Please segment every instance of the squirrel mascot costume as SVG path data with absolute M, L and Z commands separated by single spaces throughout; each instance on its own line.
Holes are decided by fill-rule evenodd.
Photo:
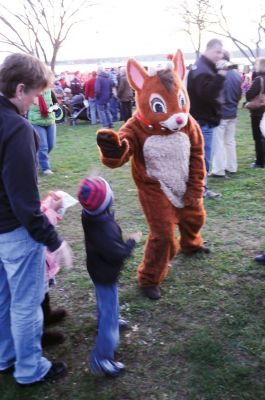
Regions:
M 133 59 L 129 59 L 127 65 L 127 76 L 130 85 L 136 93 L 136 113 L 121 128 L 118 133 L 109 129 L 100 129 L 97 134 L 97 143 L 99 147 L 103 164 L 111 168 L 118 168 L 131 159 L 131 167 L 132 175 L 138 190 L 138 194 L 149 228 L 149 233 L 145 248 L 143 259 L 139 266 L 137 275 L 140 287 L 144 295 L 151 299 L 160 299 L 160 285 L 167 274 L 169 263 L 179 250 L 186 254 L 197 252 L 208 253 L 209 249 L 203 245 L 200 230 L 205 222 L 205 211 L 203 205 L 203 194 L 205 173 L 203 137 L 199 126 L 189 113 L 190 104 L 187 92 L 183 82 L 185 74 L 185 67 L 182 53 L 179 49 L 166 69 L 148 72 Z M 178 224 L 180 236 L 177 242 L 175 238 L 175 228 Z

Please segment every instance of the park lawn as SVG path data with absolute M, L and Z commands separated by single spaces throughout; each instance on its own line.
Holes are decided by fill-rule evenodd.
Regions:
M 41 194 L 45 195 L 49 189 L 62 189 L 75 196 L 80 179 L 87 174 L 100 174 L 110 182 L 114 190 L 116 215 L 125 235 L 139 229 L 143 231 L 143 238 L 136 250 L 134 257 L 127 262 L 120 280 L 120 295 L 121 315 L 130 322 L 131 329 L 121 334 L 121 343 L 117 357 L 126 364 L 127 370 L 123 376 L 116 379 L 92 377 L 87 367 L 87 356 L 95 340 L 96 330 L 94 290 L 86 272 L 83 236 L 80 221 L 80 205 L 70 208 L 57 228 L 70 244 L 74 253 L 74 269 L 61 271 L 58 276 L 57 286 L 50 291 L 53 306 L 64 306 L 69 312 L 68 318 L 55 329 L 61 329 L 67 336 L 66 342 L 56 348 L 45 349 L 44 354 L 51 359 L 62 359 L 67 362 L 69 370 L 67 375 L 53 384 L 44 384 L 24 389 L 18 388 L 12 377 L 0 376 L 0 400 L 58 400 L 258 400 L 265 399 L 265 340 L 264 336 L 265 276 L 265 267 L 255 264 L 253 256 L 265 249 L 265 169 L 252 170 L 248 167 L 254 159 L 254 150 L 248 112 L 240 109 L 237 133 L 237 141 L 239 172 L 229 180 L 224 181 L 209 177 L 210 188 L 221 193 L 222 197 L 216 200 L 206 199 L 207 222 L 203 230 L 203 237 L 211 249 L 211 255 L 191 256 L 178 255 L 173 260 L 167 277 L 162 286 L 163 297 L 156 303 L 140 296 L 136 279 L 136 268 L 141 259 L 148 230 L 138 200 L 135 186 L 131 178 L 129 165 L 113 170 L 101 165 L 95 139 L 95 128 L 81 122 L 75 127 L 59 125 L 57 146 L 51 155 L 54 176 L 39 176 Z

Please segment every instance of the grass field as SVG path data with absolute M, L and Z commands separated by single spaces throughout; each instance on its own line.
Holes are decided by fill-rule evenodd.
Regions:
M 168 276 L 162 286 L 162 299 L 156 303 L 143 298 L 139 293 L 136 278 L 136 268 L 142 257 L 147 228 L 139 204 L 129 165 L 113 170 L 101 166 L 95 140 L 95 128 L 83 123 L 73 127 L 59 125 L 57 146 L 51 156 L 54 176 L 40 176 L 39 183 L 42 196 L 50 189 L 62 189 L 75 196 L 79 180 L 87 174 L 100 174 L 110 181 L 114 190 L 116 215 L 125 235 L 139 229 L 143 231 L 143 238 L 136 251 L 134 258 L 127 263 L 120 280 L 120 300 L 122 316 L 130 321 L 131 329 L 122 335 L 118 358 L 126 364 L 127 372 L 118 379 L 95 378 L 88 371 L 86 361 L 96 335 L 95 306 L 94 292 L 85 267 L 85 257 L 80 219 L 80 205 L 70 208 L 58 227 L 61 234 L 70 244 L 74 253 L 74 270 L 62 270 L 58 275 L 57 286 L 50 291 L 53 306 L 62 305 L 69 311 L 69 317 L 55 329 L 62 329 L 67 336 L 66 342 L 56 348 L 45 349 L 44 353 L 49 359 L 65 359 L 69 368 L 68 374 L 54 384 L 43 384 L 35 387 L 23 389 L 17 387 L 12 377 L 0 377 L 0 396 L 1 400 L 158 400 L 265 400 L 265 320 L 264 316 L 265 300 L 265 267 L 256 264 L 252 257 L 265 249 L 265 169 L 252 170 L 248 167 L 255 157 L 248 113 L 244 110 L 240 110 L 237 133 L 237 141 L 239 172 L 229 180 L 225 181 L 209 178 L 210 188 L 221 193 L 222 197 L 216 200 L 206 199 L 207 222 L 203 230 L 203 237 L 212 250 L 210 255 L 187 257 L 180 255 L 174 258 Z

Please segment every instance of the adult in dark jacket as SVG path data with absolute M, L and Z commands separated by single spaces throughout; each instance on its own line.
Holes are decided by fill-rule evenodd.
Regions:
M 0 69 L 0 227 L 0 373 L 5 374 L 14 371 L 14 376 L 17 382 L 22 385 L 27 385 L 49 379 L 55 379 L 65 372 L 66 367 L 63 362 L 52 363 L 42 356 L 41 340 L 43 324 L 43 317 L 41 306 L 44 296 L 44 245 L 52 252 L 54 260 L 60 262 L 62 257 L 70 265 L 71 259 L 69 250 L 46 217 L 40 210 L 40 201 L 37 183 L 37 162 L 38 136 L 31 125 L 24 117 L 33 101 L 49 83 L 50 73 L 45 65 L 35 58 L 24 54 L 12 54 L 5 59 Z
M 218 177 L 226 177 L 226 172 L 231 173 L 235 173 L 237 169 L 236 140 L 235 141 L 237 111 L 239 102 L 242 94 L 241 83 L 241 78 L 237 70 L 231 69 L 227 73 L 224 85 L 223 95 L 224 97 L 224 102 L 222 108 L 222 117 L 219 125 L 214 130 L 213 156 L 212 157 L 212 172 L 211 176 Z M 227 61 L 230 66 L 230 54 L 225 50 L 223 59 Z
M 126 122 L 132 115 L 132 109 L 133 91 L 128 82 L 126 74 L 126 69 L 122 68 L 120 72 L 120 77 L 117 92 L 118 99 L 120 100 L 121 117 L 124 122 Z
M 141 236 L 140 232 L 134 233 L 125 243 L 122 237 L 122 233 L 120 228 L 114 218 L 114 214 L 109 209 L 112 203 L 113 198 L 113 194 L 109 185 L 103 178 L 99 177 L 91 178 L 88 177 L 82 180 L 78 192 L 78 198 L 83 208 L 82 215 L 82 222 L 85 238 L 87 269 L 95 287 L 98 317 L 98 333 L 95 346 L 91 354 L 89 363 L 92 373 L 99 375 L 105 374 L 112 376 L 116 376 L 124 369 L 124 365 L 114 361 L 114 354 L 119 342 L 119 312 L 118 289 L 117 284 L 118 276 L 126 258 L 130 256 L 135 245 Z
M 208 42 L 205 52 L 191 68 L 188 75 L 187 82 L 187 87 L 191 105 L 190 112 L 192 116 L 196 119 L 200 126 L 204 137 L 204 141 L 205 163 L 207 172 L 209 172 L 212 152 L 213 128 L 219 125 L 221 118 L 221 114 L 222 98 L 221 93 L 223 88 L 226 72 L 223 68 L 223 63 L 221 63 L 223 55 L 223 49 L 222 42 L 217 39 L 213 39 Z M 204 197 L 218 197 L 220 194 L 208 190 L 208 184 L 206 178 L 205 186 Z
M 255 110 L 250 110 L 251 122 L 252 131 L 253 137 L 255 144 L 255 148 L 256 160 L 251 164 L 251 168 L 264 168 L 265 164 L 265 146 L 264 139 L 261 132 L 260 127 L 260 122 L 263 114 L 265 110 L 265 107 L 261 107 Z M 246 98 L 247 102 L 248 102 L 255 98 L 260 92 L 262 87 L 262 79 L 263 81 L 263 89 L 264 87 L 263 93 L 265 93 L 265 58 L 261 58 L 256 61 L 255 66 L 257 75 L 248 91 L 246 93 Z M 246 102 L 245 107 L 247 108 L 247 104 Z
M 98 70 L 95 86 L 96 101 L 98 114 L 103 127 L 108 128 L 112 128 L 113 126 L 111 114 L 109 108 L 109 102 L 112 95 L 112 88 L 113 84 L 108 74 L 100 67 Z

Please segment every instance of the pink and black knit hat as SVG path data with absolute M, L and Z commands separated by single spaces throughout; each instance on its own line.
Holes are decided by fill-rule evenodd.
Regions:
M 98 215 L 107 209 L 111 204 L 113 197 L 113 193 L 108 182 L 101 177 L 95 177 L 91 178 L 87 177 L 81 180 L 77 195 L 80 203 L 87 213 L 91 215 Z

